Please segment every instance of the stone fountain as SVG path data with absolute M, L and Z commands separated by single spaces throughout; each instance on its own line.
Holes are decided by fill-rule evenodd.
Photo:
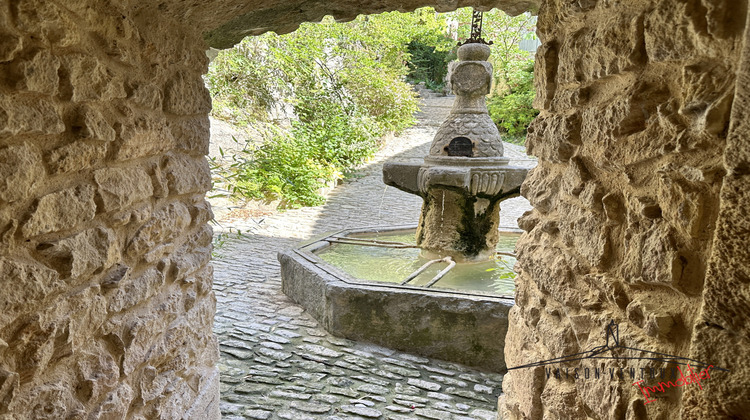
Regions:
M 439 129 L 431 145 L 429 155 L 421 162 L 395 161 L 387 162 L 383 168 L 383 179 L 386 184 L 422 197 L 424 201 L 417 233 L 417 244 L 425 251 L 440 255 L 448 255 L 460 261 L 485 260 L 493 256 L 498 239 L 499 205 L 501 201 L 518 195 L 528 169 L 508 165 L 509 159 L 503 156 L 503 147 L 499 131 L 488 114 L 484 98 L 491 88 L 492 65 L 486 61 L 490 54 L 490 47 L 481 43 L 466 43 L 458 49 L 459 61 L 451 73 L 450 82 L 456 99 L 448 117 Z
M 423 161 L 390 161 L 383 166 L 383 179 L 386 184 L 423 198 L 420 221 L 416 231 L 416 246 L 387 239 L 396 232 L 414 239 L 414 233 L 404 234 L 404 227 L 380 227 L 369 229 L 352 229 L 329 234 L 279 254 L 283 292 L 301 305 L 329 331 L 335 335 L 500 372 L 505 369 L 503 350 L 508 312 L 513 304 L 511 279 L 510 288 L 495 294 L 468 284 L 495 269 L 500 202 L 518 194 L 528 169 L 510 166 L 503 154 L 503 145 L 498 131 L 487 112 L 484 96 L 490 91 L 492 67 L 487 60 L 491 49 L 472 32 L 473 41 L 458 48 L 459 61 L 449 77 L 456 99 L 453 108 L 433 140 L 429 154 Z M 367 278 L 373 272 L 388 264 L 380 261 L 382 248 L 388 248 L 387 261 L 407 262 L 408 272 L 385 272 L 385 278 Z M 411 281 L 425 271 L 430 264 L 449 263 L 433 279 L 421 285 Z M 329 255 L 346 246 L 356 249 L 343 251 L 344 261 L 333 261 Z M 348 264 L 369 263 L 355 275 Z M 441 279 L 452 269 L 455 274 L 463 270 L 463 277 Z M 406 256 L 397 248 L 411 248 L 416 254 Z

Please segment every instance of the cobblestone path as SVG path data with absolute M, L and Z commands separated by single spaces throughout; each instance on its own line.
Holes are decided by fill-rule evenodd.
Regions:
M 381 181 L 382 161 L 395 156 L 419 158 L 426 156 L 432 136 L 452 105 L 452 98 L 432 98 L 424 100 L 419 124 L 399 137 L 391 139 L 370 164 L 330 194 L 326 205 L 289 211 L 264 217 L 222 221 L 216 232 L 233 228 L 243 230 L 243 237 L 229 240 L 216 252 L 214 289 L 217 297 L 217 311 L 214 328 L 220 342 L 221 412 L 226 419 L 494 419 L 497 397 L 501 391 L 502 375 L 477 371 L 455 364 L 416 356 L 373 345 L 334 337 L 321 328 L 315 320 L 282 293 L 276 253 L 314 235 L 345 228 L 413 224 L 418 220 L 421 199 L 386 186 Z M 529 208 L 525 199 L 508 200 L 503 205 L 501 225 L 514 227 L 516 218 Z M 506 144 L 506 156 L 522 160 L 517 164 L 533 166 L 520 147 Z

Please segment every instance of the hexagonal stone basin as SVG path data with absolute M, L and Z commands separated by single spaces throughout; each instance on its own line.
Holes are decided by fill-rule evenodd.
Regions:
M 399 283 L 430 260 L 418 248 L 394 248 L 335 243 L 330 246 L 322 249 L 316 253 L 320 258 L 357 279 L 394 283 Z M 504 296 L 513 296 L 515 290 L 513 266 L 517 260 L 513 257 L 499 254 L 495 259 L 484 262 L 459 263 L 431 287 L 468 291 L 495 293 Z M 397 231 L 373 232 L 348 235 L 354 238 L 415 244 L 415 230 Z M 507 253 L 513 253 L 516 241 L 521 234 L 514 232 L 501 232 L 496 250 Z M 408 284 L 416 286 L 424 286 L 445 267 L 444 264 L 433 264 Z
M 355 245 L 331 244 L 338 238 L 377 238 L 382 241 L 413 242 L 413 226 L 370 229 L 351 229 L 329 234 L 279 253 L 283 292 L 320 322 L 321 326 L 334 335 L 360 341 L 365 341 L 403 351 L 462 364 L 489 371 L 505 372 L 504 352 L 509 310 L 513 306 L 512 285 L 508 269 L 515 262 L 505 256 L 500 262 L 474 263 L 463 272 L 458 271 L 453 279 L 445 277 L 429 288 L 418 285 L 432 278 L 436 271 L 445 268 L 445 263 L 422 274 L 412 284 L 400 285 L 401 281 L 424 262 L 416 248 L 398 249 Z M 341 268 L 326 260 L 352 260 L 350 252 L 359 253 L 365 265 L 349 264 Z M 504 234 L 501 250 L 510 250 L 518 234 Z M 474 286 L 460 285 L 461 276 Z M 475 274 L 484 280 L 477 281 Z

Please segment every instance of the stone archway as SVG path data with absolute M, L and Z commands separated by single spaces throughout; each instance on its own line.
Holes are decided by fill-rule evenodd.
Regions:
M 226 47 L 245 36 L 271 30 L 286 32 L 329 13 L 344 21 L 358 14 L 432 6 L 444 11 L 470 5 L 519 12 L 538 5 L 535 0 L 471 2 L 285 2 L 251 3 L 232 0 L 105 3 L 32 0 L 0 3 L 0 308 L 0 414 L 13 418 L 155 417 L 218 418 L 217 351 L 211 328 L 215 303 L 211 291 L 209 208 L 203 198 L 210 185 L 206 160 L 210 100 L 201 79 L 207 65 L 206 46 Z M 614 2 L 545 0 L 541 3 L 539 25 L 542 46 L 537 57 L 537 106 L 544 111 L 533 125 L 529 150 L 541 159 L 523 190 L 536 209 L 523 219 L 522 273 L 505 355 L 510 365 L 562 355 L 597 344 L 597 334 L 610 318 L 620 322 L 620 338 L 664 352 L 714 360 L 732 370 L 731 379 L 706 382 L 703 391 L 689 388 L 647 406 L 633 386 L 621 381 L 605 387 L 593 383 L 546 379 L 544 371 L 512 372 L 505 385 L 507 399 L 502 408 L 512 418 L 596 418 L 695 417 L 745 415 L 749 401 L 739 392 L 749 384 L 744 361 L 750 352 L 746 322 L 748 304 L 747 197 L 749 144 L 746 140 L 746 2 L 658 1 Z

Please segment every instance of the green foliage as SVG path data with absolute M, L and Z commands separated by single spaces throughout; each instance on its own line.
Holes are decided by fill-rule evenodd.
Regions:
M 272 126 L 272 111 L 284 107 L 293 109 L 295 118 L 288 129 L 270 128 L 262 144 L 241 153 L 221 175 L 234 193 L 250 198 L 281 199 L 289 206 L 321 204 L 323 198 L 317 193 L 322 186 L 369 159 L 377 149 L 379 139 L 387 132 L 403 130 L 415 122 L 413 115 L 417 110 L 417 98 L 405 80 L 410 55 L 407 46 L 413 39 L 426 44 L 443 42 L 440 47 L 445 49 L 444 22 L 432 9 L 422 9 L 410 14 L 389 13 L 373 16 L 361 16 L 349 23 L 337 23 L 330 17 L 317 24 L 307 23 L 291 34 L 283 35 L 268 34 L 247 38 L 234 48 L 221 52 L 211 65 L 207 79 L 214 101 L 214 116 L 238 124 L 257 124 L 264 119 Z
M 539 111 L 533 108 L 532 104 L 535 93 L 533 85 L 533 62 L 529 61 L 513 73 L 509 74 L 508 81 L 508 89 L 504 94 L 491 97 L 487 102 L 488 111 L 493 121 L 497 124 L 499 129 L 509 135 L 506 139 L 518 143 L 523 144 L 528 126 L 534 118 L 538 115 Z
M 456 58 L 455 51 L 441 49 L 437 46 L 430 45 L 418 40 L 413 40 L 408 45 L 408 50 L 411 58 L 407 64 L 409 68 L 408 80 L 414 83 L 424 82 L 426 87 L 434 91 L 442 90 L 445 84 L 445 80 L 447 73 L 448 63 Z M 444 38 L 449 41 L 452 42 L 449 38 Z

